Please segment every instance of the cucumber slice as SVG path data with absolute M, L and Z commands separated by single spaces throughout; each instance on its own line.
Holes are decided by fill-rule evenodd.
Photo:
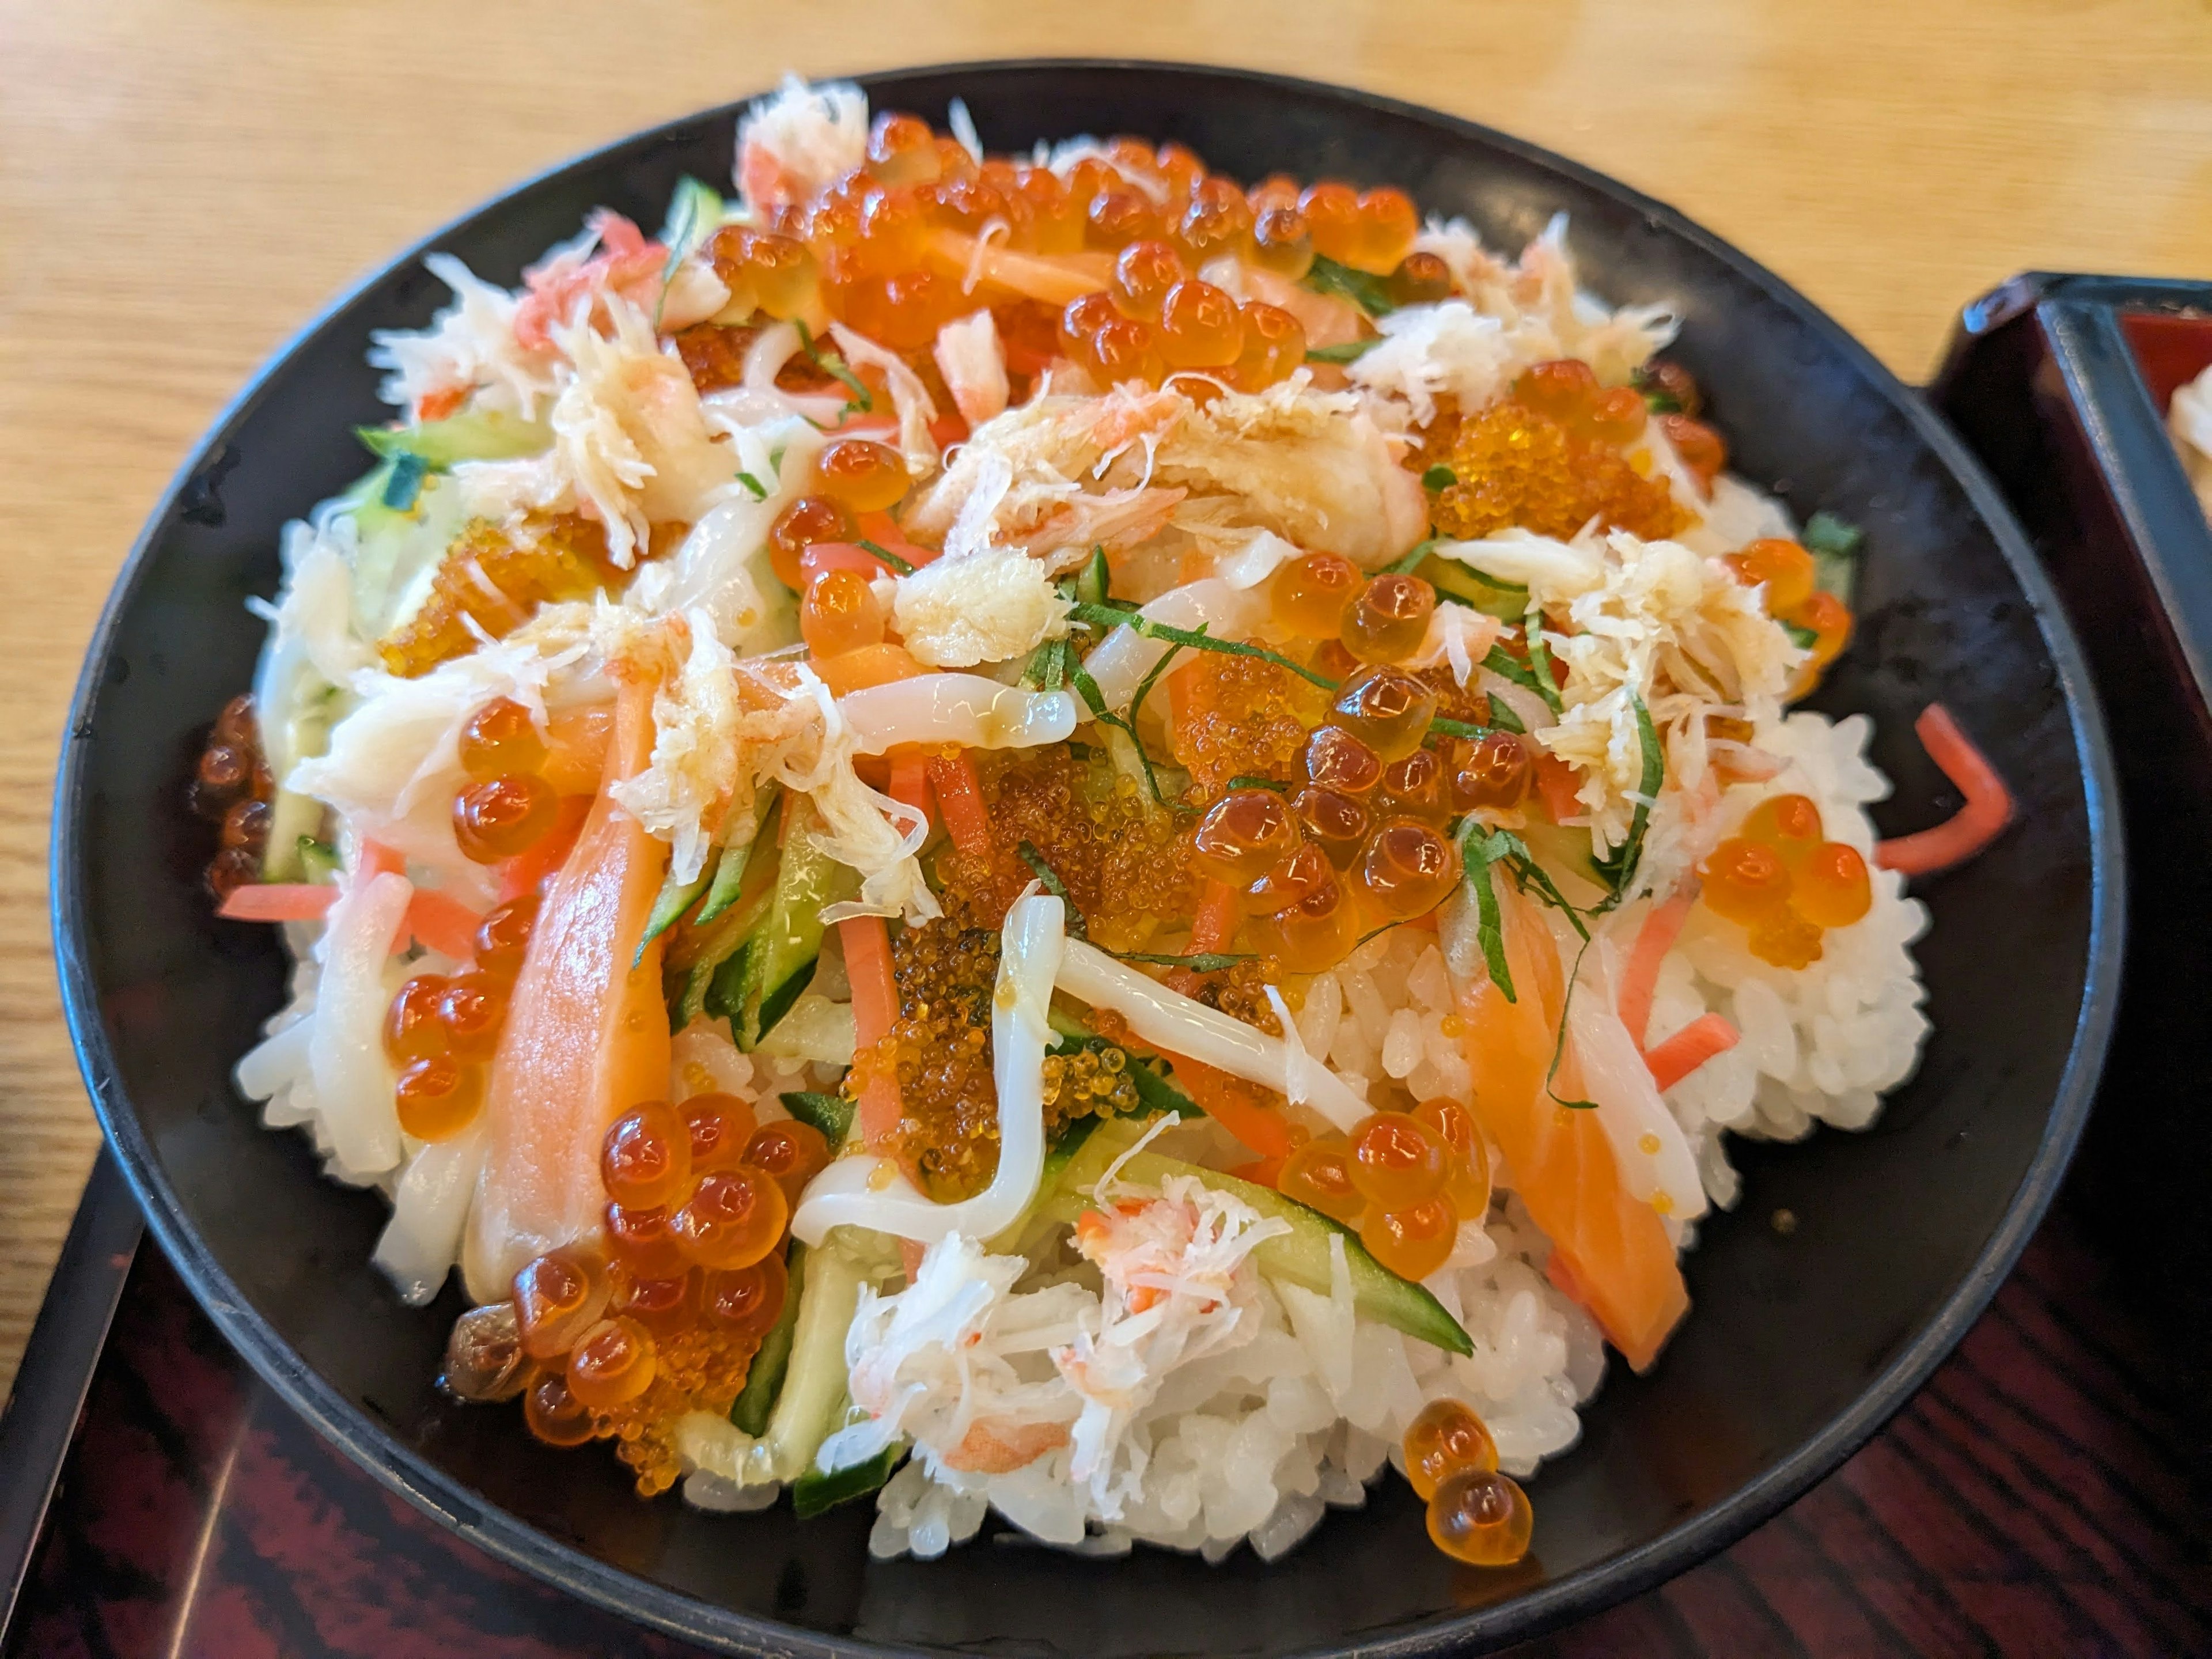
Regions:
M 1589 834 L 1586 828 L 1559 826 L 1533 812 L 1519 834 L 1537 861 L 1556 879 L 1564 874 L 1586 883 L 1601 894 L 1609 890 L 1595 864 Z M 1579 896 L 1571 893 L 1569 896 L 1579 900 Z
M 646 947 L 677 922 L 708 888 L 711 877 L 704 868 L 689 882 L 678 881 L 672 872 L 665 878 L 646 927 L 632 967 L 641 962 Z
M 773 901 L 765 921 L 748 943 L 738 994 L 722 999 L 737 1006 L 729 1018 L 736 1043 L 741 1051 L 750 1052 L 811 981 L 825 931 L 820 913 L 826 905 L 854 896 L 860 883 L 857 873 L 817 848 L 804 819 L 791 822 L 784 838 Z
M 1504 620 L 1519 623 L 1528 609 L 1528 600 L 1525 586 L 1494 581 L 1459 561 L 1431 554 L 1420 562 L 1415 574 L 1430 581 L 1440 595 Z
M 1233 1194 L 1262 1215 L 1289 1222 L 1291 1231 L 1256 1245 L 1252 1255 L 1263 1276 L 1289 1281 L 1324 1296 L 1331 1292 L 1330 1235 L 1342 1237 L 1357 1310 L 1363 1316 L 1449 1352 L 1471 1356 L 1473 1345 L 1466 1332 L 1426 1288 L 1388 1272 L 1368 1253 L 1351 1229 L 1266 1187 L 1146 1151 L 1130 1157 L 1121 1170 L 1123 1177 L 1137 1184 L 1156 1184 L 1167 1176 L 1194 1176 L 1210 1188 Z M 1091 1134 L 1060 1174 L 1056 1199 L 1070 1223 L 1084 1206 L 1080 1194 L 1092 1187 L 1135 1138 L 1127 1125 L 1116 1124 L 1114 1133 Z
M 774 899 L 774 866 L 771 861 L 757 866 L 760 878 L 749 896 L 709 926 L 702 926 L 696 917 L 681 927 L 668 951 L 663 985 L 674 1030 L 679 1030 L 703 1014 L 726 1018 L 738 1006 L 734 993 L 741 981 L 745 948 L 767 916 Z M 717 995 L 717 982 L 725 984 L 726 994 Z
M 772 1473 L 778 1480 L 791 1481 L 810 1468 L 823 1442 L 841 1425 L 848 1392 L 844 1344 L 854 1313 L 863 1275 L 858 1264 L 833 1246 L 810 1252 L 805 1261 L 805 1294 L 799 1298 L 789 1363 L 763 1437 Z
M 794 1238 L 789 1243 L 787 1265 L 788 1279 L 785 1302 L 776 1321 L 764 1337 L 749 1368 L 745 1385 L 731 1408 L 731 1421 L 741 1431 L 757 1438 L 766 1432 L 789 1366 L 806 1274 L 807 1248 Z
M 755 850 L 764 844 L 773 848 L 775 844 L 773 834 L 781 802 L 780 787 L 772 781 L 763 785 L 755 804 L 756 833 L 740 842 L 735 840 L 723 847 L 715 865 L 706 899 L 694 920 L 694 926 L 703 927 L 715 921 L 738 897 Z
M 842 1096 L 805 1091 L 781 1093 L 780 1099 L 793 1118 L 808 1124 L 823 1134 L 833 1158 L 838 1154 L 853 1122 L 856 1103 Z
M 835 1507 L 876 1492 L 886 1483 L 908 1452 L 906 1443 L 901 1441 L 867 1462 L 829 1474 L 811 1467 L 793 1483 L 791 1489 L 793 1509 L 799 1519 L 809 1519 Z
M 380 459 L 389 461 L 401 455 L 413 455 L 430 469 L 442 471 L 463 461 L 517 459 L 540 453 L 550 445 L 552 434 L 549 426 L 496 411 L 464 411 L 438 421 L 398 428 L 356 428 L 356 437 Z

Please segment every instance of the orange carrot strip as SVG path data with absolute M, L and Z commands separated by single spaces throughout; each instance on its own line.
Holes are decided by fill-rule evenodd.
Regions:
M 1193 1101 L 1239 1141 L 1265 1159 L 1285 1158 L 1293 1149 L 1289 1125 L 1282 1115 L 1255 1099 L 1245 1085 L 1212 1066 L 1179 1055 L 1167 1054 L 1174 1072 L 1174 1080 Z
M 1644 1057 L 1656 1086 L 1663 1093 L 1710 1060 L 1735 1046 L 1740 1039 L 1736 1029 L 1721 1015 L 1708 1012 L 1646 1052 Z
M 417 888 L 412 896 L 405 915 L 404 928 L 423 945 L 456 959 L 467 959 L 475 953 L 475 934 L 483 919 L 477 913 L 443 892 Z
M 910 1285 L 917 1279 L 920 1268 L 926 1252 L 926 1246 L 918 1240 L 902 1238 L 900 1243 L 902 1267 L 907 1282 Z
M 576 844 L 595 797 L 579 793 L 560 797 L 555 824 L 540 840 L 514 857 L 501 861 L 495 867 L 498 895 L 502 902 L 538 890 L 545 878 L 560 869 Z
M 1935 828 L 1880 842 L 1874 851 L 1875 864 L 1911 876 L 1929 874 L 1961 862 L 1986 848 L 2013 818 L 2014 801 L 2002 778 L 1941 704 L 1928 705 L 1914 726 L 1929 756 L 1966 798 L 1965 805 L 1952 818 Z
M 1195 955 L 1224 951 L 1233 939 L 1241 920 L 1238 890 L 1229 884 L 1209 878 L 1204 886 L 1194 920 L 1187 954 Z M 1192 995 L 1200 982 L 1200 975 L 1189 968 L 1176 968 L 1164 981 L 1170 988 L 1183 995 Z
M 878 512 L 861 515 L 858 523 L 860 536 L 918 568 L 940 557 L 941 550 L 921 545 L 911 541 L 888 513 Z
M 1663 959 L 1680 935 L 1695 895 L 1684 891 L 1653 907 L 1639 930 L 1621 981 L 1617 1010 L 1633 1042 L 1642 1049 L 1649 1026 L 1656 981 Z
M 1547 811 L 1556 824 L 1582 812 L 1583 809 L 1577 798 L 1578 781 L 1573 769 L 1553 755 L 1539 751 L 1534 759 L 1534 777 Z
M 851 988 L 856 1052 L 870 1048 L 890 1033 L 898 1017 L 898 995 L 892 969 L 890 943 L 885 920 L 878 916 L 856 916 L 838 923 Z M 872 1068 L 858 1101 L 857 1124 L 863 1143 L 874 1145 L 895 1130 L 902 1113 L 896 1076 Z
M 946 829 L 963 857 L 988 862 L 995 848 L 980 780 L 971 753 L 963 749 L 953 755 L 932 757 L 927 763 L 927 774 L 935 793 Z
M 398 850 L 374 840 L 363 840 L 361 848 L 356 880 L 364 883 L 379 874 L 388 873 L 404 874 L 404 858 Z
M 321 917 L 338 896 L 339 889 L 333 885 L 319 884 L 246 884 L 231 890 L 218 907 L 216 914 L 227 919 L 251 921 L 276 922 L 313 920 Z
M 920 811 L 927 823 L 932 819 L 932 799 L 926 755 L 918 747 L 901 745 L 890 756 L 889 794 L 893 799 Z

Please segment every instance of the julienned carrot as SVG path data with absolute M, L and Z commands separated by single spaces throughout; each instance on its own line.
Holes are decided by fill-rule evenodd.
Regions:
M 364 883 L 379 874 L 388 873 L 404 874 L 404 857 L 398 850 L 372 839 L 362 842 L 355 880 Z
M 474 954 L 476 933 L 483 919 L 477 913 L 443 892 L 417 888 L 411 897 L 404 926 L 419 942 L 459 961 Z
M 1941 704 L 1928 705 L 1914 726 L 1929 756 L 1965 797 L 1965 805 L 1950 820 L 1931 829 L 1879 842 L 1874 851 L 1876 865 L 1911 876 L 1929 874 L 1963 861 L 1984 848 L 2010 823 L 2014 805 L 2003 781 Z
M 1695 896 L 1685 891 L 1654 906 L 1644 921 L 1633 945 L 1619 993 L 1618 1012 L 1632 1041 L 1642 1049 L 1649 1026 L 1657 978 L 1664 957 L 1678 939 Z
M 1237 888 L 1213 878 L 1206 883 L 1194 918 L 1187 954 L 1196 955 L 1224 951 L 1232 942 L 1241 919 Z M 1189 968 L 1176 968 L 1167 975 L 1164 981 L 1170 988 L 1187 996 L 1194 994 L 1200 977 Z
M 1210 1066 L 1169 1053 L 1175 1080 L 1199 1107 L 1221 1124 L 1227 1132 L 1263 1159 L 1283 1159 L 1293 1150 L 1289 1125 L 1282 1115 L 1251 1097 L 1247 1085 Z
M 1656 1087 L 1663 1092 L 1682 1080 L 1710 1060 L 1735 1046 L 1740 1039 L 1737 1030 L 1722 1016 L 1709 1012 L 1645 1053 L 1644 1057 Z
M 540 840 L 514 857 L 501 862 L 496 868 L 499 896 L 502 902 L 537 890 L 546 878 L 560 869 L 576 844 L 594 798 L 589 795 L 565 795 L 559 798 L 556 823 Z
M 889 1034 L 897 1019 L 899 1006 L 886 921 L 880 916 L 854 916 L 838 924 L 852 994 L 856 1052 L 867 1050 Z M 858 1126 L 864 1143 L 873 1145 L 896 1129 L 902 1110 L 896 1075 L 871 1066 L 857 1104 Z
M 895 799 L 920 811 L 926 822 L 930 821 L 932 797 L 925 754 L 917 747 L 902 745 L 894 750 L 890 758 L 889 794 Z
M 913 543 L 887 513 L 878 512 L 861 515 L 859 522 L 861 537 L 918 568 L 933 562 L 939 556 L 942 550 Z
M 963 749 L 951 756 L 932 756 L 926 766 L 947 831 L 963 857 L 987 862 L 994 853 L 994 842 L 977 771 L 971 753 Z
M 228 920 L 268 922 L 315 920 L 322 917 L 340 894 L 337 886 L 321 884 L 249 884 L 233 889 L 218 906 L 217 914 Z
M 1556 757 L 1540 751 L 1534 758 L 1534 778 L 1547 811 L 1555 823 L 1562 823 L 1584 811 L 1577 797 L 1579 784 L 1573 769 Z

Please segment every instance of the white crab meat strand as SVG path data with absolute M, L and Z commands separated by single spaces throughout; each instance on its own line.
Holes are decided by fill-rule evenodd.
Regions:
M 1334 1124 L 1349 1132 L 1371 1109 L 1345 1080 L 1301 1049 L 1294 1055 L 1286 1042 L 1174 991 L 1083 941 L 1069 940 L 1059 966 L 1058 988 L 1094 1007 L 1109 1008 L 1124 1016 L 1134 1033 L 1149 1043 L 1284 1094 L 1294 1102 L 1309 1105 Z

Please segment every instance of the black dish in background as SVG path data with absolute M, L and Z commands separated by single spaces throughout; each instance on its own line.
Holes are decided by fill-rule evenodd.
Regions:
M 869 1562 L 865 1505 L 800 1526 L 786 1509 L 734 1519 L 635 1501 L 611 1456 L 555 1453 L 529 1443 L 514 1415 L 453 1407 L 429 1387 L 455 1294 L 423 1313 L 399 1307 L 368 1261 L 383 1205 L 320 1180 L 303 1139 L 261 1131 L 228 1073 L 282 997 L 283 961 L 269 933 L 211 921 L 192 881 L 202 846 L 177 803 L 189 755 L 222 701 L 247 682 L 262 631 L 242 602 L 274 590 L 280 526 L 363 470 L 348 428 L 384 417 L 362 355 L 371 327 L 422 325 L 444 298 L 419 255 L 445 248 L 502 283 L 602 203 L 654 225 L 678 176 L 726 177 L 737 106 L 629 140 L 525 186 L 415 250 L 315 324 L 226 414 L 133 552 L 87 661 L 58 783 L 53 893 L 65 1002 L 95 1103 L 159 1239 L 228 1339 L 310 1421 L 390 1485 L 501 1557 L 652 1624 L 730 1650 L 841 1655 L 884 1647 L 1083 1654 L 1442 1653 L 1523 1635 L 1620 1599 L 1728 1543 L 1832 1468 L 1904 1401 L 1984 1306 L 2047 1203 L 2085 1115 L 2110 1024 L 2120 951 L 2120 854 L 2103 728 L 2070 632 L 2005 508 L 1955 438 L 1858 345 L 1773 276 L 1659 204 L 1514 139 L 1391 101 L 1268 76 L 1170 66 L 1086 63 L 970 66 L 862 77 L 875 100 L 940 120 L 957 94 L 994 148 L 1091 131 L 1179 139 L 1235 177 L 1281 170 L 1404 185 L 1426 210 L 1468 214 L 1492 245 L 1515 248 L 1565 210 L 1587 283 L 1613 301 L 1668 301 L 1685 319 L 1678 355 L 1707 386 L 1741 470 L 1805 514 L 1825 506 L 1868 529 L 1859 636 L 1820 702 L 1874 717 L 1874 755 L 1899 790 L 1876 814 L 1885 833 L 1926 825 L 1956 803 L 1910 735 L 1921 706 L 1941 698 L 1986 747 L 2022 803 L 2021 824 L 1972 866 L 1924 885 L 1936 927 L 1918 949 L 1936 1028 L 1921 1070 L 1870 1133 L 1740 1152 L 1745 1206 L 1710 1224 L 1687 1267 L 1696 1310 L 1650 1377 L 1612 1374 L 1577 1449 L 1537 1479 L 1534 1554 L 1512 1574 L 1461 1570 L 1427 1548 L 1410 1492 L 1390 1480 L 1274 1569 L 1242 1552 L 1219 1569 L 1159 1550 L 1099 1563 L 988 1537 L 933 1564 Z M 1766 1224 L 1784 1206 L 1799 1218 L 1786 1237 Z

